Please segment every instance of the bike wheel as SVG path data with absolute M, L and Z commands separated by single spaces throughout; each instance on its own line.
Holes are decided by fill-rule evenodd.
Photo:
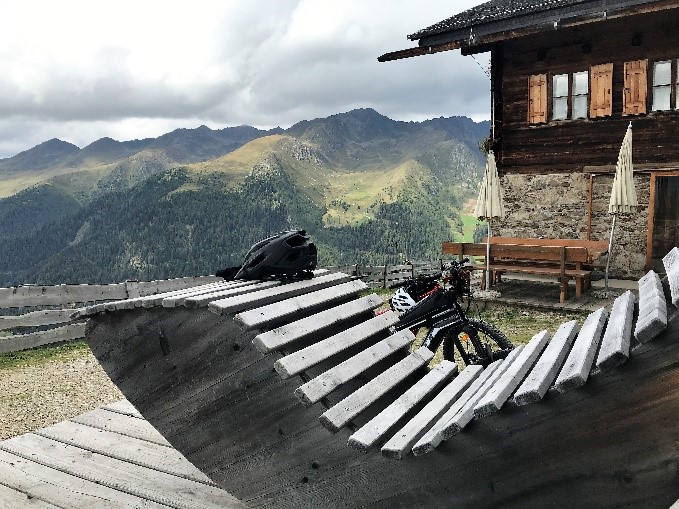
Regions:
M 514 347 L 508 338 L 498 329 L 489 323 L 478 320 L 470 320 L 452 330 L 445 336 L 443 346 L 443 355 L 446 360 L 455 361 L 456 351 L 463 363 L 467 365 L 474 364 L 479 364 L 486 366 L 495 360 L 505 358 Z

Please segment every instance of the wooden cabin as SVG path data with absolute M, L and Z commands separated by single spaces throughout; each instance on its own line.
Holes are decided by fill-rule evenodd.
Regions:
M 638 214 L 618 219 L 612 274 L 634 277 L 657 265 L 659 258 L 679 242 L 679 34 L 679 0 L 492 0 L 407 36 L 419 46 L 383 55 L 378 60 L 388 61 L 461 48 L 463 56 L 490 52 L 491 68 L 491 122 L 490 145 L 495 152 L 504 188 L 507 216 L 497 233 L 506 236 L 607 240 L 612 220 L 607 211 L 612 181 L 619 150 L 628 125 L 632 122 L 634 175 L 640 207 Z

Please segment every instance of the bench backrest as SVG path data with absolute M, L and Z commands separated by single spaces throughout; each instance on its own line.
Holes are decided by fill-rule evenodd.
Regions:
M 508 244 L 495 244 L 491 243 L 490 250 L 491 257 L 496 258 L 508 258 L 516 260 L 547 261 L 573 263 L 581 262 L 585 263 L 589 261 L 589 254 L 587 249 L 583 247 L 557 246 L 524 245 Z M 445 242 L 441 245 L 443 254 L 463 256 L 486 256 L 487 245 L 479 243 L 465 243 Z
M 595 258 L 608 251 L 609 241 L 570 239 L 533 238 L 526 238 L 504 237 L 499 236 L 495 237 L 491 236 L 491 244 L 507 244 L 522 245 L 547 246 L 583 247 L 587 249 L 592 257 Z M 483 237 L 483 243 L 487 242 L 487 238 Z

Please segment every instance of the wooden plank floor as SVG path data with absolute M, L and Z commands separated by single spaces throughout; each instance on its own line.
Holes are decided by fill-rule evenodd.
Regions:
M 29 508 L 90 509 L 107 508 L 149 508 L 242 509 L 248 507 L 225 491 L 219 488 L 170 445 L 127 401 L 123 400 L 43 429 L 0 442 L 0 508 L 24 509 Z

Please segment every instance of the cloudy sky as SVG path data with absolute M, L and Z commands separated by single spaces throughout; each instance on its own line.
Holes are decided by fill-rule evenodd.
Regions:
M 489 82 L 481 66 L 488 66 L 488 56 L 463 57 L 456 51 L 385 63 L 376 60 L 380 54 L 413 46 L 407 35 L 482 2 L 478 0 L 198 0 L 188 2 L 145 0 L 106 2 L 71 0 L 51 1 L 25 0 L 1 2 L 0 16 L 0 158 L 10 156 L 55 137 L 82 147 L 106 135 L 118 140 L 154 137 L 179 127 L 193 128 L 203 124 L 216 128 L 246 124 L 262 128 L 287 127 L 299 121 L 369 106 L 397 120 L 420 120 L 441 116 L 466 115 L 480 121 L 489 117 Z

